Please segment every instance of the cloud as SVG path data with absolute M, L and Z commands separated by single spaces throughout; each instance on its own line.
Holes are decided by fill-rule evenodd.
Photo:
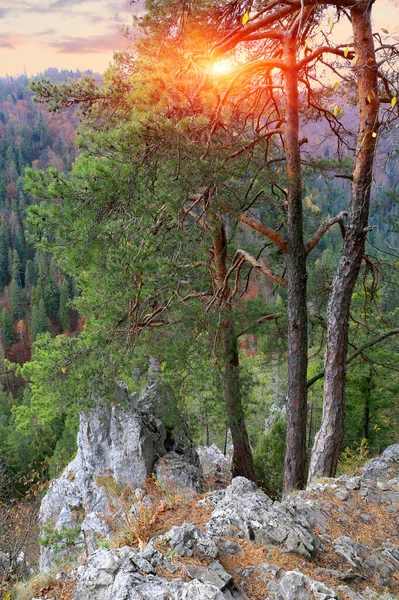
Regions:
M 57 33 L 57 30 L 53 28 L 49 28 L 40 32 L 36 32 L 34 35 L 34 36 L 41 37 L 49 36 L 53 35 Z
M 15 48 L 15 38 L 12 37 L 8 34 L 0 34 L 0 47 L 1 49 L 5 49 L 14 50 Z
M 127 41 L 118 33 L 113 33 L 111 34 L 107 34 L 88 37 L 66 37 L 56 42 L 49 43 L 49 46 L 53 48 L 59 53 L 74 54 L 88 54 L 105 52 L 111 50 L 118 50 L 127 45 Z

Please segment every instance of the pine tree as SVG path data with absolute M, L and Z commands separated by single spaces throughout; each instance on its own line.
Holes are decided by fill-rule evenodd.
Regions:
M 70 311 L 68 305 L 69 299 L 70 301 L 69 287 L 68 283 L 66 279 L 64 279 L 61 286 L 60 296 L 60 300 L 59 317 L 64 331 L 70 329 Z
M 12 279 L 16 279 L 21 288 L 22 286 L 22 266 L 20 258 L 18 251 L 15 248 L 13 251 L 11 274 Z
M 23 291 L 19 283 L 17 278 L 13 278 L 11 282 L 10 291 L 11 314 L 14 322 L 23 318 L 25 312 Z
M 0 228 L 0 285 L 4 287 L 8 282 L 9 275 L 8 272 L 8 254 L 10 246 L 10 232 L 5 219 L 2 218 Z
M 34 262 L 32 260 L 28 260 L 26 264 L 25 275 L 25 286 L 27 287 L 31 287 L 35 285 L 37 278 L 37 274 Z
M 13 328 L 13 324 L 12 317 L 9 311 L 3 309 L 1 316 L 1 325 L 2 337 L 5 348 L 10 348 L 13 343 L 14 343 L 15 339 Z
M 34 301 L 31 305 L 31 319 L 32 323 L 31 328 L 31 333 L 32 341 L 34 341 L 39 333 L 43 333 L 49 331 L 49 327 L 48 320 L 46 313 L 45 304 L 43 298 L 37 299 L 37 294 L 32 294 L 32 298 Z

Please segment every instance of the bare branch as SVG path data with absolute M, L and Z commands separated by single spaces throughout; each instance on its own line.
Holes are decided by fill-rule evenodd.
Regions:
M 344 218 L 348 215 L 348 211 L 341 211 L 338 215 L 327 220 L 323 222 L 315 233 L 310 241 L 306 244 L 305 249 L 307 254 L 309 254 L 319 242 L 327 231 L 333 226 L 338 223 L 342 222 Z
M 361 346 L 354 352 L 349 356 L 346 362 L 346 366 L 356 358 L 356 357 L 360 355 L 368 348 L 372 346 L 377 344 L 387 338 L 391 336 L 399 334 L 399 328 L 395 328 L 378 336 L 367 342 Z M 325 370 L 323 370 L 310 379 L 307 383 L 308 388 L 312 386 L 316 382 L 320 379 L 324 377 Z
M 268 227 L 258 220 L 248 216 L 241 211 L 237 211 L 222 200 L 218 198 L 218 203 L 223 210 L 238 220 L 244 223 L 253 229 L 257 231 L 269 239 L 279 247 L 286 253 L 288 245 L 287 240 L 283 236 L 279 234 L 273 229 Z
M 244 250 L 238 249 L 235 254 L 241 254 L 245 259 L 245 260 L 251 264 L 263 274 L 277 283 L 284 288 L 286 287 L 286 281 L 280 277 L 272 273 L 271 270 L 266 267 L 260 263 L 251 255 Z
M 280 313 L 275 313 L 264 315 L 257 320 L 253 323 L 238 333 L 237 333 L 236 337 L 238 338 L 242 336 L 251 331 L 251 330 L 254 326 L 262 324 L 264 322 L 280 318 L 282 315 L 281 311 Z

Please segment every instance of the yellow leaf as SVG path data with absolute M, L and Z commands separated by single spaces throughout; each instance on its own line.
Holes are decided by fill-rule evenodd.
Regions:
M 67 370 L 66 367 L 62 367 L 61 370 L 64 374 Z
M 371 102 L 371 97 L 369 93 L 367 96 L 367 99 L 370 104 Z
M 244 25 L 248 22 L 249 18 L 249 13 L 247 12 L 246 11 L 242 18 L 242 24 Z
M 389 34 L 389 31 L 385 28 L 383 28 L 381 29 L 383 33 L 388 34 Z
M 339 88 L 340 82 L 336 81 L 338 82 L 335 82 L 334 87 L 333 89 L 336 90 Z
M 328 24 L 331 30 L 334 28 L 334 22 L 333 17 L 330 17 L 328 21 Z
M 351 66 L 353 67 L 357 64 L 359 56 L 358 58 L 358 55 L 354 55 L 356 56 L 353 58 L 351 62 Z
M 373 132 L 372 135 L 373 138 L 376 138 L 377 137 L 377 133 L 375 132 Z
M 393 96 L 391 100 L 391 104 L 392 108 L 394 108 L 397 102 L 397 97 L 395 96 Z
M 304 45 L 304 51 L 306 51 L 307 46 L 308 48 L 309 42 L 309 38 L 307 38 Z
M 348 56 L 349 50 L 349 46 L 347 46 L 344 51 L 344 57 L 346 58 Z
M 341 108 L 337 105 L 336 105 L 333 112 L 334 116 L 337 117 L 339 113 L 340 109 Z

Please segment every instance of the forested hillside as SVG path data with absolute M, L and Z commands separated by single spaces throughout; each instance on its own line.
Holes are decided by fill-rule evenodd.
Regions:
M 78 117 L 73 109 L 52 115 L 42 106 L 34 102 L 29 79 L 24 75 L 14 78 L 0 79 L 0 302 L 2 385 L 0 405 L 0 454 L 3 460 L 16 474 L 27 472 L 27 465 L 46 456 L 42 450 L 35 449 L 41 436 L 33 431 L 34 427 L 31 422 L 27 436 L 17 432 L 15 424 L 15 411 L 27 402 L 24 378 L 15 372 L 15 364 L 22 365 L 31 359 L 32 344 L 40 333 L 48 332 L 54 336 L 64 332 L 68 335 L 75 332 L 78 326 L 77 315 L 69 308 L 68 303 L 75 293 L 73 282 L 63 274 L 49 253 L 38 251 L 30 240 L 26 219 L 27 211 L 33 199 L 25 189 L 24 174 L 27 167 L 37 170 L 52 167 L 62 171 L 68 171 L 77 155 L 76 136 Z M 82 74 L 50 69 L 42 76 L 51 77 L 53 81 L 63 81 L 69 78 L 79 78 Z M 7 367 L 4 360 L 10 361 Z

